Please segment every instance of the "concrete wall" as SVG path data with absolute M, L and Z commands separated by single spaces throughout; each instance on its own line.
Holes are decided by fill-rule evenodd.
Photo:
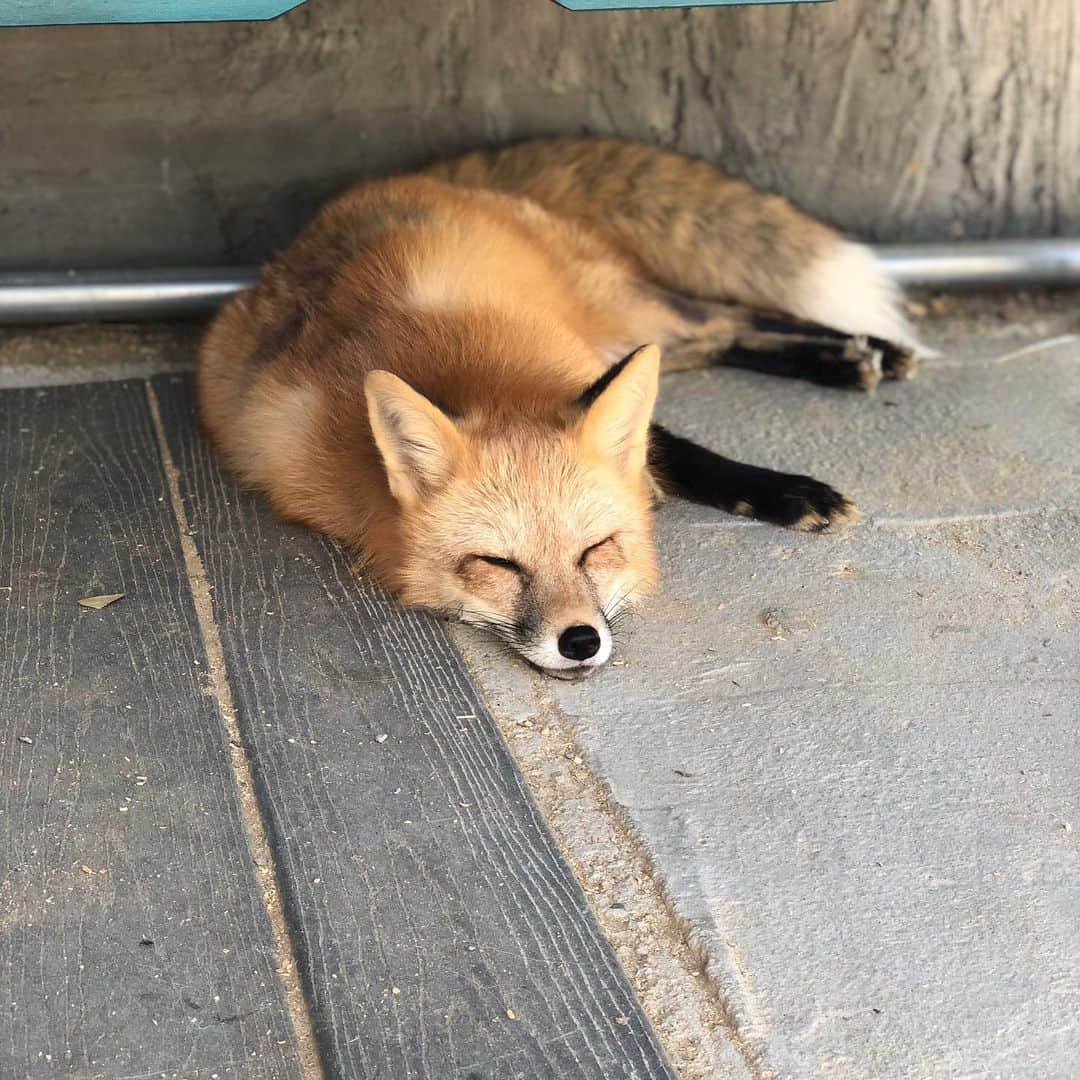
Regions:
M 612 132 L 654 140 L 708 157 L 860 234 L 879 239 L 1065 234 L 1080 232 L 1080 7 L 1075 0 L 840 0 L 825 5 L 575 14 L 543 0 L 313 0 L 274 23 L 11 30 L 0 32 L 0 268 L 253 261 L 288 239 L 322 198 L 352 179 L 409 167 L 437 154 L 543 132 Z

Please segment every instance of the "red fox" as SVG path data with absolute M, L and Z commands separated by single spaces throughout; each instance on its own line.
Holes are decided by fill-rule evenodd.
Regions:
M 361 552 L 373 574 L 403 600 L 488 629 L 546 673 L 571 678 L 593 672 L 610 658 L 613 627 L 657 582 L 651 515 L 660 492 L 671 492 L 735 513 L 798 529 L 819 530 L 853 519 L 854 505 L 824 482 L 733 462 L 651 423 L 659 372 L 722 362 L 860 389 L 913 374 L 917 344 L 901 313 L 900 293 L 871 253 L 776 196 L 767 195 L 699 160 L 614 139 L 553 139 L 461 157 L 414 175 L 357 185 L 325 207 L 295 243 L 265 268 L 258 284 L 229 303 L 212 323 L 201 346 L 198 377 L 200 413 L 218 451 L 243 481 L 262 490 L 282 517 L 324 532 Z

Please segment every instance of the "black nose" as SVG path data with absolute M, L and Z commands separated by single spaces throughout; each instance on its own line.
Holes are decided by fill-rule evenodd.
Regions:
M 570 659 L 581 661 L 591 658 L 599 651 L 601 643 L 600 635 L 594 627 L 587 625 L 576 625 L 568 628 L 561 634 L 558 640 L 558 647 L 561 655 Z

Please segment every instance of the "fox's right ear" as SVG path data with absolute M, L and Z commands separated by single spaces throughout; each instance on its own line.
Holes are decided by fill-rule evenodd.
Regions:
M 660 351 L 656 345 L 647 345 L 638 349 L 612 367 L 579 398 L 578 404 L 586 409 L 581 431 L 586 443 L 628 473 L 638 472 L 646 465 L 650 421 L 658 390 Z
M 397 376 L 387 371 L 377 370 L 366 374 L 364 385 L 372 433 L 385 464 L 391 492 L 403 506 L 410 506 L 449 478 L 462 447 L 461 437 L 451 419 L 434 404 Z

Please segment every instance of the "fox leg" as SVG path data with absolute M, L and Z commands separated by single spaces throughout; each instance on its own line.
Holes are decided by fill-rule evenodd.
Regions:
M 733 346 L 716 359 L 720 363 L 780 375 L 800 377 L 825 385 L 872 389 L 880 379 L 905 379 L 913 376 L 918 366 L 914 349 L 871 335 L 853 335 L 817 324 L 766 313 L 752 313 L 746 330 L 739 334 Z
M 853 334 L 781 314 L 753 310 L 742 306 L 687 297 L 630 280 L 623 289 L 611 289 L 605 294 L 619 327 L 618 341 L 600 343 L 605 352 L 618 357 L 638 343 L 652 341 L 662 346 L 664 371 L 677 371 L 716 365 L 735 366 L 774 375 L 800 378 L 826 386 L 872 390 L 881 379 L 911 378 L 916 370 L 914 350 L 872 335 Z
M 805 476 L 778 472 L 733 461 L 676 435 L 654 423 L 650 429 L 649 465 L 654 480 L 660 489 L 705 505 L 802 531 L 823 531 L 831 526 L 853 521 L 857 516 L 855 505 L 827 484 Z
M 665 347 L 665 370 L 678 370 L 715 365 L 738 367 L 773 375 L 801 378 L 821 385 L 873 390 L 881 379 L 906 379 L 914 376 L 917 366 L 914 349 L 871 335 L 851 334 L 786 315 L 755 311 L 683 298 L 668 298 L 674 316 L 662 339 Z

